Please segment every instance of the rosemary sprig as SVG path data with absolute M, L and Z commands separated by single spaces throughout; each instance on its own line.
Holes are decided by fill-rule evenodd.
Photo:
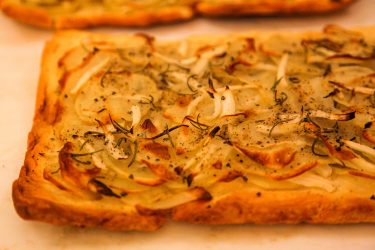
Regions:
M 278 105 L 282 106 L 287 99 L 288 99 L 288 95 L 286 93 L 282 92 L 281 93 L 279 97 L 277 95 L 277 90 L 275 90 L 274 94 L 274 98 L 276 105 Z
M 187 80 L 187 83 L 186 83 L 190 91 L 194 93 L 192 94 L 195 94 L 199 91 L 194 89 L 193 89 L 189 82 L 190 82 L 191 79 L 196 79 L 197 77 L 197 75 L 190 75 Z
M 84 142 L 81 146 L 79 150 L 79 151 L 83 151 L 82 150 L 87 143 L 90 142 L 90 139 L 89 139 L 85 141 Z
M 290 121 L 288 120 L 280 120 L 276 122 L 271 128 L 268 134 L 269 137 L 271 137 L 273 131 L 277 126 L 281 124 Z
M 101 137 L 105 137 L 104 133 L 99 132 L 95 131 L 88 131 L 84 133 L 84 137 L 87 138 L 89 136 Z
M 271 86 L 271 90 L 275 92 L 277 87 L 281 81 L 282 79 L 282 77 L 278 78 L 280 79 L 275 79 L 275 80 L 272 87 Z
M 167 135 L 170 143 L 171 143 L 171 145 L 174 149 L 175 146 L 173 142 L 172 138 L 170 134 L 170 132 L 168 128 L 168 126 L 167 124 L 165 131 L 167 131 Z
M 208 83 L 210 90 L 212 90 L 215 94 L 216 92 L 216 91 L 213 84 L 212 78 L 210 78 L 212 77 L 208 78 Z
M 125 128 L 119 124 L 119 123 L 112 119 L 111 115 L 109 115 L 110 121 L 114 128 L 119 131 L 125 134 L 126 135 L 131 134 L 131 131 Z M 102 124 L 100 123 L 99 123 L 100 125 Z
M 150 138 L 146 138 L 146 139 L 150 139 L 153 140 L 161 137 L 168 134 L 169 133 L 181 127 L 190 127 L 187 125 L 181 124 L 183 125 L 178 125 L 171 128 L 165 130 L 161 133 L 155 136 Z
M 70 153 L 70 157 L 74 160 L 82 164 L 87 165 L 91 164 L 91 161 L 83 161 L 78 159 L 79 157 L 90 156 L 91 156 L 96 153 L 103 151 L 103 149 L 98 150 L 93 152 L 87 153 Z
M 317 156 L 324 157 L 328 157 L 328 155 L 326 154 L 321 154 L 316 152 L 315 147 L 319 140 L 318 136 L 317 138 L 315 138 L 312 144 L 311 149 L 313 154 Z
M 208 130 L 209 126 L 205 124 L 199 122 L 199 120 L 200 114 L 197 115 L 197 119 L 196 121 L 191 118 L 192 117 L 186 116 L 185 118 L 189 121 L 192 126 L 196 128 L 204 131 Z
M 138 103 L 142 104 L 146 104 L 150 105 L 155 109 L 157 109 L 156 105 L 154 103 L 154 97 L 151 95 L 149 95 L 150 99 L 148 99 L 144 97 L 141 98 L 146 101 L 142 101 L 142 100 Z
M 213 129 L 212 130 L 209 134 L 210 137 L 213 138 L 214 138 L 217 133 L 218 133 L 221 128 L 218 126 L 217 126 Z
M 134 146 L 134 152 L 131 160 L 128 165 L 129 168 L 135 161 L 138 150 L 138 141 L 135 141 L 133 142 Z
M 106 70 L 102 76 L 100 80 L 100 83 L 101 87 L 105 88 L 104 87 L 104 81 L 106 76 L 110 73 L 111 73 L 110 71 L 112 70 L 114 63 L 111 63 Z
M 322 98 L 326 98 L 337 95 L 340 91 L 338 90 L 340 89 L 335 88 L 334 90 L 329 93 L 325 96 Z
M 115 146 L 116 147 L 120 147 L 122 143 L 123 142 L 127 142 L 127 138 L 126 137 L 123 137 L 119 138 Z

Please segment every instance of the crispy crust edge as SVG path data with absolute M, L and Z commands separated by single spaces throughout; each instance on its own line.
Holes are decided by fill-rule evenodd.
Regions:
M 32 25 L 41 28 L 52 28 L 54 25 L 53 19 L 49 16 L 47 12 L 41 9 L 36 8 L 32 8 L 20 5 L 16 5 L 11 3 L 7 3 L 7 1 L 5 0 L 0 0 L 0 9 L 7 15 L 23 23 Z
M 60 29 L 75 28 L 80 28 L 100 26 L 108 25 L 111 26 L 130 26 L 141 27 L 148 26 L 156 24 L 168 23 L 173 22 L 184 21 L 193 18 L 194 14 L 192 10 L 188 7 L 181 6 L 183 7 L 174 7 L 166 8 L 160 11 L 148 11 L 127 16 L 119 13 L 104 13 L 100 15 L 92 16 L 89 15 L 77 16 L 70 15 L 72 16 L 61 17 L 56 20 L 54 28 Z
M 39 144 L 39 134 L 43 132 L 43 128 L 46 124 L 48 120 L 53 119 L 54 114 L 50 114 L 48 108 L 54 108 L 45 102 L 53 101 L 53 97 L 49 96 L 46 89 L 48 82 L 48 69 L 47 71 L 48 58 L 55 50 L 57 45 L 56 40 L 59 35 L 58 33 L 51 41 L 47 42 L 43 52 L 41 71 L 41 75 L 39 81 L 33 126 L 28 138 L 28 146 L 24 164 L 21 169 L 20 174 L 18 179 L 14 181 L 12 188 L 12 196 L 15 209 L 21 218 L 28 220 L 36 220 L 51 223 L 57 225 L 70 225 L 82 227 L 101 227 L 109 230 L 124 231 L 154 231 L 158 229 L 166 223 L 166 217 L 164 213 L 157 213 L 142 214 L 135 212 L 130 213 L 122 212 L 117 210 L 101 209 L 93 205 L 89 207 L 75 206 L 67 205 L 60 203 L 43 190 L 34 186 L 39 181 L 34 179 L 34 171 L 39 167 L 33 156 L 39 153 L 35 146 Z M 38 192 L 43 192 L 43 196 L 48 198 L 38 198 Z
M 40 28 L 58 29 L 81 28 L 101 26 L 105 25 L 114 26 L 129 26 L 140 27 L 149 26 L 154 24 L 158 24 L 183 21 L 193 18 L 194 14 L 193 10 L 189 6 L 173 7 L 165 8 L 159 11 L 147 11 L 138 13 L 131 15 L 126 15 L 119 13 L 112 13 L 108 12 L 97 15 L 92 15 L 88 14 L 82 15 L 71 15 L 55 17 L 51 15 L 44 9 L 35 7 L 35 8 L 7 2 L 7 0 L 0 0 L 0 9 L 9 16 L 21 22 L 39 27 Z
M 286 4 L 282 2 L 278 4 L 273 3 L 273 1 L 259 3 L 259 1 L 254 3 L 196 3 L 191 6 L 172 7 L 164 9 L 158 12 L 150 11 L 143 12 L 132 15 L 123 15 L 119 13 L 104 13 L 97 15 L 71 15 L 56 17 L 51 16 L 47 11 L 40 8 L 35 8 L 7 2 L 7 0 L 0 0 L 0 7 L 4 13 L 11 17 L 24 23 L 33 25 L 42 28 L 58 29 L 77 28 L 83 28 L 107 25 L 112 26 L 138 26 L 142 27 L 157 24 L 168 23 L 192 19 L 195 15 L 212 16 L 233 16 L 256 15 L 302 14 L 313 14 L 330 12 L 345 8 L 356 0 L 343 0 L 339 1 L 323 0 L 322 1 L 308 0 L 298 1 L 294 4 Z
M 188 203 L 172 209 L 172 220 L 181 221 L 198 224 L 241 224 L 245 223 L 266 224 L 293 224 L 305 222 L 309 223 L 334 224 L 369 222 L 375 222 L 375 201 L 369 195 L 345 193 L 332 194 L 315 190 L 289 191 L 279 191 L 275 192 L 260 190 L 261 194 L 260 198 L 257 191 L 251 192 L 241 192 L 208 202 L 199 201 Z M 47 63 L 48 56 L 55 51 L 60 33 L 70 37 L 71 32 L 62 32 L 57 34 L 53 40 L 48 42 L 44 50 L 41 75 L 38 90 L 36 109 L 33 128 L 29 136 L 27 153 L 25 163 L 21 171 L 19 179 L 13 183 L 13 199 L 16 210 L 21 217 L 27 219 L 39 220 L 59 225 L 70 225 L 92 227 L 101 227 L 112 230 L 130 230 L 153 231 L 165 224 L 170 211 L 127 214 L 112 210 L 101 210 L 95 206 L 82 208 L 60 204 L 53 200 L 40 199 L 30 194 L 28 189 L 32 189 L 32 184 L 28 183 L 32 180 L 32 170 L 38 167 L 32 156 L 36 152 L 34 148 L 38 139 L 38 129 L 48 117 L 48 113 L 43 112 L 47 98 L 46 90 L 48 75 L 48 71 L 44 70 Z M 373 30 L 364 28 L 363 31 Z
M 370 223 L 375 223 L 375 201 L 369 197 L 358 196 L 345 194 L 332 194 L 316 191 L 318 190 L 302 190 L 300 191 L 280 191 L 274 192 L 270 191 L 252 192 L 239 192 L 211 202 L 206 202 L 198 201 L 176 207 L 172 212 L 172 219 L 176 221 L 182 221 L 197 224 L 243 224 L 247 223 L 254 224 L 296 224 L 300 223 L 319 224 L 338 224 L 361 223 L 365 222 Z
M 249 15 L 258 16 L 281 15 L 289 15 L 296 14 L 300 15 L 305 14 L 315 14 L 333 12 L 345 8 L 357 0 L 342 0 L 340 1 L 324 0 L 319 1 L 311 0 L 296 1 L 295 3 L 286 3 L 282 1 L 277 4 L 272 0 L 266 0 L 264 1 L 259 1 L 244 3 L 204 3 L 198 3 L 196 7 L 197 12 L 202 15 L 211 16 L 240 16 Z

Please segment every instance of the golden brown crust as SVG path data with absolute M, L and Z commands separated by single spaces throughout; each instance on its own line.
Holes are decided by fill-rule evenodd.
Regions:
M 13 3 L 9 3 L 5 0 L 1 1 L 0 2 L 0 7 L 4 13 L 13 18 L 24 23 L 36 26 L 36 27 L 45 28 L 50 28 L 54 26 L 52 17 L 48 14 L 45 10 L 37 8 L 31 8 L 26 6 L 11 4 Z
M 131 230 L 146 231 L 154 231 L 161 227 L 165 223 L 166 219 L 165 216 L 155 214 L 149 215 L 131 214 L 116 212 L 110 210 L 106 211 L 98 208 L 88 209 L 87 207 L 83 208 L 68 206 L 45 200 L 32 198 L 24 194 L 24 190 L 28 188 L 21 180 L 18 180 L 13 183 L 13 197 L 14 205 L 18 214 L 24 219 L 31 220 L 36 220 L 51 223 L 57 225 L 70 225 L 82 227 L 101 227 L 110 230 L 114 230 L 127 231 Z
M 260 1 L 228 1 L 224 2 L 216 1 L 218 3 L 210 2 L 197 3 L 197 12 L 203 15 L 212 16 L 230 16 L 253 15 L 268 15 L 291 14 L 302 14 L 325 13 L 341 9 L 351 4 L 355 0 L 343 0 L 339 1 L 325 0 L 320 1 L 310 0 L 282 1 L 268 0 L 264 0 Z
M 43 178 L 44 167 L 37 160 L 38 154 L 42 152 L 41 147 L 49 144 L 42 135 L 47 133 L 50 126 L 56 119 L 56 110 L 58 81 L 50 78 L 57 73 L 52 69 L 58 64 L 56 58 L 64 54 L 69 48 L 65 48 L 61 51 L 59 40 L 64 37 L 64 45 L 71 41 L 65 38 L 75 36 L 80 37 L 84 33 L 74 32 L 59 32 L 52 41 L 48 42 L 43 55 L 42 72 L 38 89 L 36 112 L 32 131 L 29 135 L 27 156 L 19 178 L 13 183 L 13 198 L 15 207 L 21 218 L 39 220 L 60 225 L 69 225 L 93 227 L 101 227 L 112 230 L 139 230 L 150 231 L 155 230 L 163 225 L 171 211 L 167 209 L 162 211 L 149 209 L 141 211 L 140 206 L 133 210 L 123 209 L 125 205 L 119 201 L 114 202 L 112 207 L 112 197 L 104 197 L 102 201 L 96 202 L 97 196 L 90 199 L 85 198 L 77 202 L 77 197 L 71 198 L 68 191 L 56 185 L 52 189 Z M 194 223 L 215 224 L 233 224 L 246 223 L 267 224 L 284 223 L 293 224 L 302 222 L 331 224 L 369 222 L 375 222 L 375 199 L 373 190 L 367 190 L 363 192 L 336 192 L 332 193 L 313 188 L 309 189 L 282 191 L 266 191 L 259 187 L 254 187 L 250 190 L 235 193 L 225 196 L 216 196 L 211 200 L 210 190 L 202 195 L 205 199 L 185 204 L 172 209 L 172 219 Z M 168 151 L 158 145 L 148 146 L 149 151 L 161 157 L 169 159 Z M 239 172 L 233 171 L 222 177 L 221 182 L 230 182 L 244 176 Z M 173 179 L 173 174 L 159 171 L 155 166 L 155 172 L 160 174 L 160 180 Z M 367 28 L 363 32 L 371 32 L 374 28 Z M 105 38 L 100 35 L 91 35 L 97 38 Z M 55 57 L 55 62 L 51 61 L 51 57 Z
M 72 13 L 64 15 L 54 16 L 45 9 L 34 7 L 30 7 L 17 3 L 11 1 L 3 0 L 0 4 L 1 9 L 8 15 L 22 22 L 44 28 L 64 29 L 67 28 L 81 28 L 105 25 L 118 26 L 147 26 L 155 24 L 166 23 L 192 19 L 194 15 L 215 16 L 265 15 L 286 14 L 308 14 L 329 12 L 341 9 L 351 4 L 355 0 L 343 0 L 339 1 L 327 0 L 320 1 L 308 0 L 297 0 L 290 2 L 274 0 L 260 1 L 202 1 L 192 2 L 192 6 L 186 5 L 167 7 L 157 10 L 148 10 L 136 12 L 129 14 L 124 14 L 117 12 L 107 12 L 103 11 L 96 14 L 87 13 L 81 14 L 76 14 Z
M 223 198 L 209 202 L 198 201 L 182 205 L 174 209 L 172 213 L 173 220 L 199 224 L 241 224 L 245 223 L 264 224 L 295 224 L 303 222 L 317 224 L 321 223 L 328 224 L 357 223 L 365 221 L 368 222 L 375 222 L 375 201 L 370 197 L 351 196 L 336 194 L 327 195 L 320 192 L 308 191 L 277 191 L 277 196 L 273 191 L 251 192 L 241 192 L 227 196 Z
M 4 13 L 24 23 L 43 28 L 63 29 L 70 28 L 81 28 L 105 25 L 114 26 L 147 26 L 155 24 L 166 23 L 186 20 L 191 19 L 194 15 L 193 11 L 189 6 L 172 7 L 164 8 L 156 11 L 152 10 L 136 12 L 132 14 L 128 14 L 105 12 L 95 15 L 90 13 L 86 14 L 78 15 L 73 14 L 63 15 L 56 17 L 48 13 L 46 9 L 25 6 L 21 4 L 17 4 L 5 1 L 0 3 L 0 7 Z
M 55 119 L 54 102 L 56 101 L 47 89 L 48 85 L 50 70 L 48 66 L 49 57 L 57 50 L 57 45 L 54 40 L 47 43 L 43 53 L 42 68 L 38 89 L 34 121 L 32 130 L 29 134 L 28 141 L 28 147 L 24 164 L 21 170 L 19 178 L 13 183 L 12 194 L 14 205 L 17 212 L 22 218 L 29 220 L 37 220 L 58 225 L 71 225 L 85 227 L 102 227 L 111 230 L 118 230 L 127 231 L 131 230 L 144 231 L 154 231 L 161 227 L 166 221 L 165 215 L 158 213 L 154 213 L 150 215 L 142 215 L 137 212 L 128 212 L 121 210 L 102 209 L 94 204 L 87 206 L 77 205 L 80 203 L 71 204 L 64 204 L 51 195 L 48 190 L 44 190 L 41 184 L 43 181 L 36 172 L 41 171 L 43 167 L 39 166 L 35 158 L 40 152 L 37 147 L 47 143 L 41 139 L 41 135 L 46 132 L 47 123 Z
M 187 7 L 173 7 L 169 8 L 166 8 L 159 11 L 149 11 L 141 12 L 130 15 L 126 15 L 118 13 L 105 13 L 98 15 L 71 16 L 61 17 L 57 19 L 53 28 L 61 29 L 70 28 L 81 28 L 99 26 L 105 25 L 116 26 L 149 26 L 149 25 L 165 23 L 180 21 L 191 19 L 194 15 L 192 10 Z
M 70 204 L 63 204 L 50 195 L 48 191 L 41 188 L 37 182 L 35 172 L 39 168 L 34 158 L 38 153 L 35 149 L 38 139 L 38 135 L 34 133 L 39 124 L 34 122 L 34 130 L 29 134 L 28 149 L 24 166 L 22 167 L 19 179 L 13 183 L 12 194 L 14 205 L 17 212 L 22 218 L 29 220 L 37 220 L 50 223 L 57 225 L 71 225 L 83 227 L 102 227 L 106 229 L 127 231 L 131 230 L 146 231 L 154 231 L 161 227 L 166 221 L 165 215 L 159 213 L 155 213 L 148 215 L 142 215 L 136 212 L 132 213 L 107 209 L 103 209 L 93 204 L 89 206 L 76 203 L 77 206 Z M 49 198 L 40 198 L 37 196 L 46 196 Z M 39 118 L 37 113 L 36 120 Z

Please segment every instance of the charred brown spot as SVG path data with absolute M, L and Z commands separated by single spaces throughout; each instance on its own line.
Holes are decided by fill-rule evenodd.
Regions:
M 146 216 L 157 216 L 164 215 L 168 214 L 168 209 L 161 210 L 159 209 L 155 209 L 147 208 L 143 206 L 139 205 L 136 205 L 137 212 L 141 215 Z
M 335 42 L 328 39 L 322 39 L 318 40 L 303 40 L 301 45 L 309 48 L 320 47 L 336 52 L 340 52 L 343 47 L 343 45 Z
M 353 152 L 347 149 L 340 147 L 336 147 L 329 142 L 326 137 L 321 136 L 321 139 L 331 155 L 339 159 L 344 161 L 347 160 L 351 160 L 355 158 L 357 158 Z
M 55 105 L 55 110 L 54 108 L 55 112 L 54 117 L 52 117 L 51 124 L 53 125 L 61 121 L 63 115 L 64 109 L 64 108 L 60 102 L 57 102 Z
M 45 97 L 40 105 L 39 104 L 38 110 L 40 113 L 44 113 L 45 110 L 47 106 L 47 100 Z
M 165 164 L 157 164 L 151 163 L 145 160 L 142 160 L 142 164 L 143 163 L 156 175 L 163 180 L 174 180 L 178 177 L 172 172 L 170 172 Z
M 100 169 L 96 167 L 91 168 L 89 169 L 81 170 L 76 167 L 71 157 L 71 152 L 73 149 L 73 144 L 69 142 L 64 145 L 64 147 L 60 150 L 59 157 L 59 163 L 62 177 L 73 184 L 78 186 L 83 189 L 87 189 L 87 186 L 90 180 L 100 173 Z
M 349 174 L 353 175 L 354 176 L 360 177 L 367 178 L 375 180 L 375 175 L 371 175 L 363 172 L 352 170 L 348 172 L 350 173 Z
M 157 129 L 150 119 L 146 119 L 142 124 L 142 126 L 141 124 L 142 129 L 146 130 L 150 133 L 157 133 Z
M 186 150 L 184 148 L 180 147 L 176 147 L 176 153 L 177 155 L 181 155 L 186 153 Z
M 364 127 L 366 129 L 373 127 L 372 126 L 372 122 L 370 121 L 371 122 L 367 122 Z
M 211 45 L 205 45 L 207 46 L 200 47 L 196 52 L 197 55 L 199 55 L 213 48 L 213 46 Z
M 222 169 L 223 164 L 222 163 L 219 159 L 218 161 L 217 161 L 211 165 L 216 169 L 220 169 L 218 170 Z
M 30 168 L 28 164 L 25 164 L 24 167 L 25 171 L 25 175 L 28 176 L 30 172 Z
M 235 70 L 238 65 L 249 66 L 253 65 L 247 62 L 242 60 L 238 60 L 226 67 L 226 72 L 230 74 L 232 74 Z
M 374 135 L 367 130 L 365 130 L 362 132 L 362 136 L 368 141 L 374 144 L 375 144 L 375 139 Z
M 62 90 L 64 89 L 69 78 L 71 74 L 72 73 L 68 71 L 64 71 L 64 72 L 58 81 L 61 91 Z
M 229 172 L 224 176 L 220 178 L 220 181 L 225 182 L 230 182 L 238 178 L 238 177 L 242 177 L 243 175 L 244 174 L 238 171 L 234 170 Z
M 194 175 L 193 174 L 189 174 L 188 176 L 183 179 L 185 179 L 188 186 L 189 187 L 190 187 L 194 179 Z
M 71 75 L 84 67 L 90 62 L 93 57 L 94 57 L 95 53 L 88 53 L 83 59 L 82 63 L 75 68 L 71 70 L 68 71 L 64 69 L 63 73 L 58 81 L 59 82 L 60 90 L 64 90 L 65 87 Z M 61 61 L 60 63 L 62 65 L 63 65 Z
M 181 175 L 183 171 L 184 170 L 180 167 L 176 167 L 175 169 L 174 167 L 174 170 L 177 175 Z
M 177 101 L 176 99 L 178 105 L 181 107 L 185 107 L 189 105 L 193 98 L 193 96 L 191 95 L 180 95 L 177 99 Z
M 246 46 L 246 51 L 251 52 L 255 51 L 255 42 L 254 38 L 246 38 L 247 48 Z
M 155 142 L 151 142 L 142 145 L 141 148 L 148 152 L 152 153 L 154 155 L 163 159 L 168 160 L 170 159 L 170 155 L 169 153 L 168 146 Z
M 95 179 L 93 179 L 89 181 L 89 184 L 94 188 L 96 192 L 105 196 L 115 197 L 117 198 L 121 198 L 121 196 L 120 196 L 115 193 L 107 186 L 103 183 Z
M 254 161 L 262 165 L 272 169 L 279 169 L 283 168 L 289 164 L 293 161 L 296 154 L 296 150 L 288 146 L 286 146 L 276 150 L 266 149 L 267 150 L 252 149 L 248 149 L 241 147 L 236 146 L 244 153 L 244 154 Z
M 274 175 L 270 174 L 266 175 L 267 177 L 272 179 L 275 180 L 285 180 L 298 176 L 315 167 L 319 164 L 318 163 L 317 161 L 313 162 L 312 162 L 301 165 L 291 170 L 286 173 L 278 175 Z
M 140 33 L 135 34 L 135 36 L 138 36 L 144 38 L 147 44 L 151 47 L 153 47 L 153 43 L 155 40 L 155 38 L 147 34 L 143 33 L 140 32 Z

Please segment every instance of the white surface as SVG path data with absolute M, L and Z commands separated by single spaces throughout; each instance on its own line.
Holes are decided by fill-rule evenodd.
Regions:
M 331 249 L 340 249 L 375 250 L 375 225 L 317 226 L 305 225 L 287 226 L 197 226 L 174 223 L 169 224 L 156 233 L 118 233 L 95 230 L 74 229 L 67 227 L 57 227 L 37 222 L 27 222 L 20 219 L 14 211 L 11 198 L 11 183 L 17 176 L 23 161 L 28 131 L 31 127 L 39 69 L 40 57 L 44 41 L 51 36 L 50 32 L 35 29 L 16 23 L 0 14 L 0 157 L 0 250 L 39 249 L 200 249 L 260 249 L 312 249 L 316 250 Z M 348 10 L 329 16 L 294 18 L 257 18 L 217 20 L 205 20 L 201 19 L 186 23 L 142 30 L 160 38 L 179 38 L 190 34 L 223 33 L 255 29 L 284 30 L 296 29 L 303 30 L 320 29 L 324 24 L 335 23 L 350 27 L 369 25 L 375 25 L 375 0 L 360 0 Z M 130 32 L 138 32 L 138 29 L 98 29 L 93 31 L 113 33 Z

